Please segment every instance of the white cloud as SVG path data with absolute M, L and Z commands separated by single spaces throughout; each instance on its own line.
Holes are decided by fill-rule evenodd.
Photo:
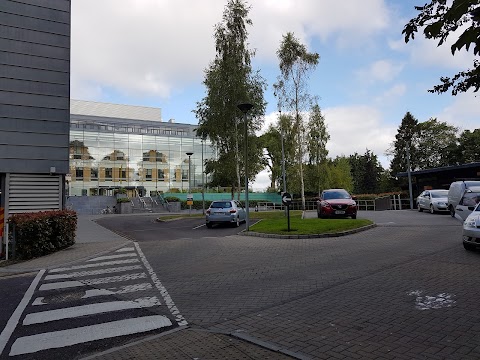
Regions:
M 381 95 L 376 97 L 375 100 L 378 104 L 382 104 L 383 105 L 388 102 L 395 101 L 396 101 L 405 94 L 407 89 L 407 85 L 403 83 L 399 84 L 397 84 L 393 86 L 387 90 L 382 94 Z
M 125 96 L 136 96 L 143 95 L 168 98 L 174 90 L 186 87 L 190 82 L 199 83 L 203 80 L 203 71 L 214 57 L 214 26 L 221 21 L 226 0 L 121 0 L 72 0 L 72 97 L 83 98 L 86 91 L 93 88 L 95 94 L 113 90 Z M 258 50 L 258 58 L 276 64 L 276 52 L 283 34 L 291 30 L 307 45 L 313 37 L 324 40 L 334 38 L 340 43 L 358 46 L 371 40 L 370 36 L 388 26 L 389 14 L 384 0 L 346 0 L 342 2 L 319 2 L 315 0 L 304 0 L 300 2 L 291 0 L 250 1 L 253 27 L 249 27 L 251 47 Z
M 377 109 L 369 106 L 359 105 L 361 106 L 348 106 L 329 108 L 324 109 L 327 128 L 331 138 L 327 145 L 330 157 L 334 157 L 343 155 L 348 156 L 356 152 L 363 155 L 367 148 L 376 154 L 384 168 L 389 166 L 388 160 L 384 154 L 393 140 L 396 132 L 396 128 L 383 122 L 382 115 Z
M 385 82 L 389 82 L 396 78 L 403 68 L 405 66 L 401 64 L 396 64 L 392 61 L 383 59 L 384 60 L 379 60 L 371 64 L 368 68 L 358 71 L 357 75 L 360 81 L 369 83 L 373 83 L 378 81 Z
M 480 95 L 471 92 L 460 94 L 452 98 L 453 100 L 451 104 L 443 109 L 440 113 L 436 115 L 437 119 L 459 127 L 459 131 L 468 130 L 472 130 L 480 128 L 480 108 L 478 105 Z

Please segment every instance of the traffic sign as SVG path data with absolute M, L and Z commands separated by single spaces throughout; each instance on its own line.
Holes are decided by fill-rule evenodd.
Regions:
M 282 203 L 285 205 L 289 205 L 291 203 L 292 199 L 291 195 L 287 192 L 285 192 L 284 194 L 283 192 L 282 199 Z

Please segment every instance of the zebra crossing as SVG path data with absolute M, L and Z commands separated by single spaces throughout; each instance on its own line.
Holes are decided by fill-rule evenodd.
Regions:
M 66 359 L 75 357 L 79 354 L 109 348 L 140 335 L 152 332 L 160 332 L 188 324 L 175 305 L 168 292 L 156 275 L 137 243 L 133 243 L 107 255 L 96 257 L 81 264 L 41 271 L 32 285 L 31 295 L 22 312 L 17 308 L 17 319 L 13 314 L 11 320 L 0 337 L 0 358 L 46 359 L 62 357 Z M 12 327 L 12 335 L 6 341 L 6 330 Z M 4 342 L 2 349 L 2 337 Z

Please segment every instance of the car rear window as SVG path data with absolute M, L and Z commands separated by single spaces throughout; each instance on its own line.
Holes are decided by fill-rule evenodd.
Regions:
M 471 192 L 469 193 L 465 193 L 465 194 L 462 199 L 462 205 L 467 206 L 474 206 L 478 203 L 480 202 L 480 193 L 477 193 Z
M 213 202 L 210 207 L 213 208 L 228 208 L 232 207 L 231 203 L 229 202 Z

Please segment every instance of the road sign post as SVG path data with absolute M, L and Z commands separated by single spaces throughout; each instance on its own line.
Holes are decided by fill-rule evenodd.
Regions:
M 189 215 L 191 215 L 191 211 L 193 203 L 193 194 L 187 194 L 187 204 L 189 207 Z
M 292 200 L 292 198 L 290 194 L 286 192 L 282 194 L 282 202 L 287 208 L 287 216 L 288 232 L 290 232 L 290 220 L 289 207 Z

